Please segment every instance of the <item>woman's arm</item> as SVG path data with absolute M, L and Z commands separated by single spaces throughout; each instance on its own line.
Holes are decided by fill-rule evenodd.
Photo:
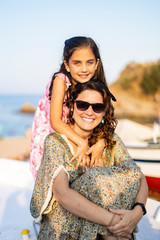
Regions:
M 74 214 L 75 215 L 80 217 L 97 223 L 106 226 L 110 224 L 116 224 L 120 219 L 120 218 L 117 214 L 113 219 L 113 214 L 97 205 L 90 201 L 82 195 L 76 191 L 70 188 L 69 185 L 67 176 L 64 170 L 61 170 L 61 171 L 55 179 L 54 181 L 52 190 L 56 200 L 60 205 L 68 211 Z
M 135 202 L 140 202 L 144 204 L 145 205 L 147 200 L 148 192 L 148 187 L 146 179 L 143 173 L 141 173 L 141 182 L 139 190 L 135 200 Z M 133 209 L 136 209 L 136 207 L 143 209 L 139 206 L 137 206 Z
M 133 231 L 138 223 L 142 217 L 143 216 L 142 209 L 140 206 L 136 206 L 133 210 L 116 210 L 110 209 L 110 211 L 114 213 L 119 215 L 121 217 L 121 221 L 113 227 L 113 226 L 108 229 L 115 234 L 120 235 L 122 236 L 124 232 L 128 232 L 129 233 L 133 232 Z M 114 154 L 115 164 L 118 164 L 119 162 L 123 162 L 123 160 L 128 160 L 126 159 L 133 161 L 124 144 L 117 134 L 115 134 L 116 145 L 114 147 Z M 141 178 L 140 187 L 137 194 L 135 201 L 136 202 L 141 202 L 145 204 L 147 199 L 148 193 L 148 188 L 146 180 L 143 174 L 141 172 Z
M 75 155 L 85 154 L 88 149 L 88 143 L 76 133 L 71 128 L 71 127 L 62 121 L 63 102 L 66 91 L 66 87 L 65 82 L 62 78 L 58 77 L 57 76 L 54 80 L 50 107 L 50 120 L 52 128 L 57 132 L 61 134 L 63 134 L 67 136 L 67 138 L 74 142 L 78 147 L 77 154 Z
M 138 205 L 131 210 L 116 210 L 110 209 L 110 212 L 117 214 L 121 217 L 121 221 L 117 224 L 114 226 L 109 227 L 109 229 L 110 231 L 118 236 L 123 236 L 126 232 L 131 234 L 143 216 L 143 212 L 141 207 Z M 144 204 L 145 206 L 148 194 L 148 187 L 145 176 L 144 176 L 142 172 L 140 187 L 138 193 L 136 197 L 135 202 L 139 202 Z

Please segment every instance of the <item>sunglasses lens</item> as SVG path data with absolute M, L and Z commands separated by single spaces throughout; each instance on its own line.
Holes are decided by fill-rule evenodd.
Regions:
M 93 104 L 92 107 L 94 112 L 97 113 L 101 113 L 105 110 L 106 106 L 105 104 L 99 103 L 95 103 L 97 104 Z
M 90 104 L 84 101 L 78 101 L 77 99 L 76 103 L 77 109 L 81 111 L 86 111 L 88 109 L 89 105 Z
M 105 110 L 106 106 L 105 104 L 101 103 L 90 104 L 90 103 L 84 101 L 78 100 L 74 102 L 76 102 L 77 109 L 81 111 L 86 111 L 89 107 L 91 105 L 94 112 L 97 113 L 101 113 Z

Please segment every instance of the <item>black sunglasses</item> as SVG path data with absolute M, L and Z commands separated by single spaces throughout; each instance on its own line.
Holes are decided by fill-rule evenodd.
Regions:
M 106 106 L 106 104 L 102 103 L 96 103 L 92 104 L 85 101 L 78 100 L 74 101 L 76 102 L 76 106 L 78 110 L 83 111 L 85 111 L 90 107 L 88 106 L 92 106 L 93 111 L 96 113 L 101 113 L 105 110 Z

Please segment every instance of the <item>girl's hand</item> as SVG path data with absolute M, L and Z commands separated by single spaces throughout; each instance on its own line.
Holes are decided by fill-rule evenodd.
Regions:
M 76 166 L 76 168 L 77 170 L 79 166 L 81 166 L 84 173 L 85 169 L 85 168 L 89 168 L 90 161 L 90 157 L 89 156 L 85 154 L 86 155 L 81 156 L 83 157 L 79 156 L 78 159 Z
M 77 148 L 77 150 L 75 154 L 71 160 L 69 161 L 71 162 L 77 158 L 78 159 L 76 167 L 76 169 L 81 165 L 83 169 L 83 172 L 85 167 L 89 167 L 90 162 L 90 158 L 87 154 L 86 156 L 86 152 L 90 149 L 89 148 L 88 144 L 86 140 L 82 139 L 82 140 L 79 144 Z
M 91 156 L 90 167 L 97 166 L 103 166 L 103 161 L 104 163 L 103 156 L 103 151 L 105 146 L 105 142 L 104 139 L 100 139 L 97 143 L 92 146 L 86 154 L 88 155 L 91 154 Z
M 113 226 L 108 227 L 109 231 L 110 231 L 117 236 L 122 237 L 126 237 L 130 235 L 131 237 L 131 234 L 137 225 L 139 221 L 143 215 L 140 211 L 140 213 L 133 210 L 117 210 L 109 209 L 109 211 L 120 216 L 121 220 L 116 224 Z

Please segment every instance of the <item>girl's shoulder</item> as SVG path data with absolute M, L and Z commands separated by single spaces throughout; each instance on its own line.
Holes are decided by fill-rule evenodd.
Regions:
M 68 77 L 63 73 L 58 73 L 54 76 L 61 78 L 65 81 L 67 86 L 70 86 L 71 84 L 71 83 Z

